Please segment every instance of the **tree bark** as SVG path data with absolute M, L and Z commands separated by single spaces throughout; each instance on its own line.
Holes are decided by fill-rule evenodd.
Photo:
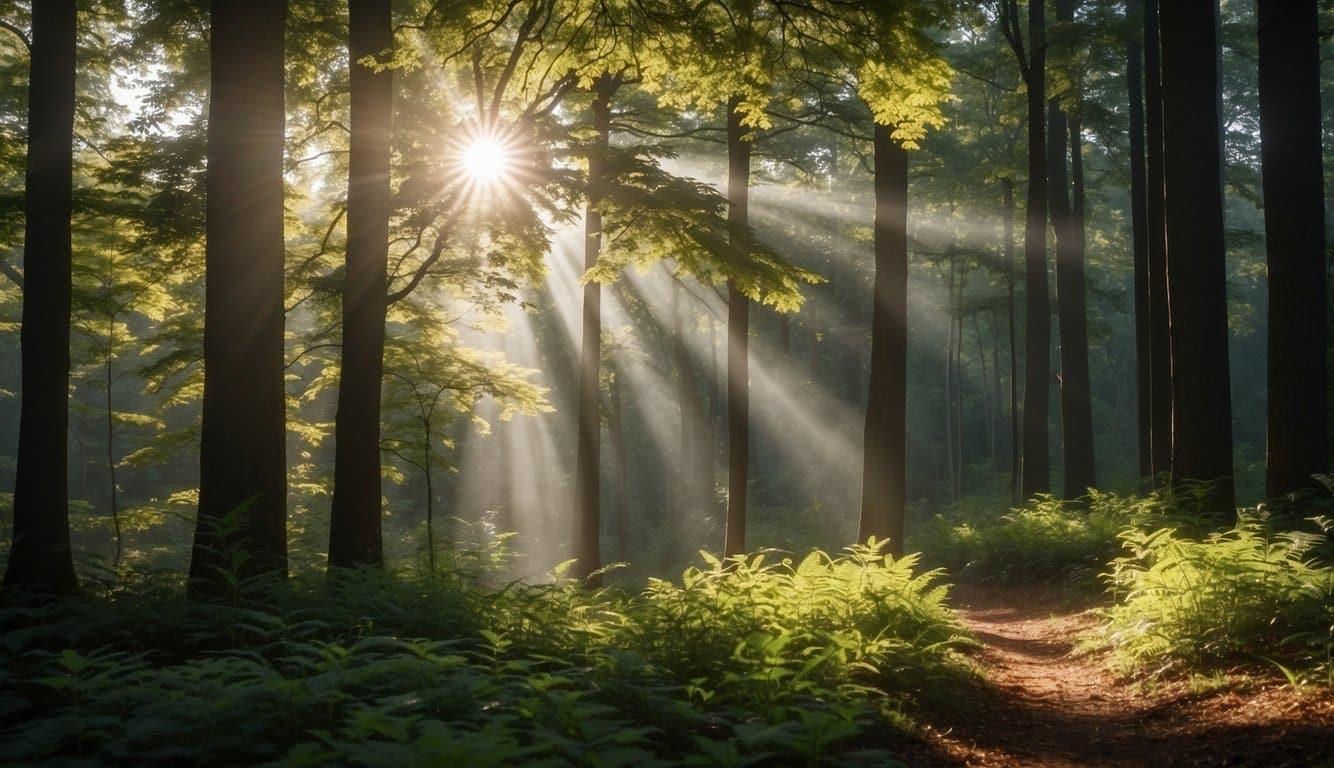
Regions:
M 1010 490 L 1012 503 L 1019 503 L 1021 499 L 1021 470 L 1022 466 L 1021 415 L 1019 400 L 1019 370 L 1017 352 L 1015 309 L 1015 275 L 1018 271 L 1015 258 L 1014 227 L 1015 212 L 1014 183 L 1010 178 L 1002 178 L 1003 247 L 1007 273 L 1008 344 L 1009 352 L 1009 391 L 1011 470 Z
M 601 427 L 600 409 L 601 329 L 601 284 L 590 280 L 585 284 L 583 294 L 582 335 L 578 390 L 578 439 L 576 461 L 575 484 L 578 500 L 573 556 L 577 560 L 570 572 L 574 578 L 586 579 L 600 568 L 600 447 Z M 617 85 L 612 75 L 605 73 L 595 82 L 592 109 L 593 128 L 597 137 L 588 157 L 589 200 L 585 216 L 585 270 L 593 269 L 600 253 L 602 221 L 600 206 L 606 193 L 605 165 L 609 144 L 611 116 L 610 101 Z
M 1096 476 L 1088 350 L 1085 269 L 1085 236 L 1086 200 L 1082 156 L 1081 126 L 1078 116 L 1069 117 L 1072 200 L 1066 231 L 1067 248 L 1058 248 L 1056 273 L 1061 335 L 1061 363 L 1062 429 L 1065 464 L 1064 471 L 1064 499 L 1078 499 L 1087 496 L 1089 489 L 1096 487 Z
M 1235 516 L 1234 500 L 1225 264 L 1221 130 L 1218 111 L 1219 87 L 1217 28 L 1219 0 L 1174 0 L 1159 7 L 1162 54 L 1164 142 L 1171 348 L 1173 363 L 1173 482 L 1202 481 L 1213 483 L 1212 491 L 1203 498 L 1203 512 L 1226 520 Z
M 1146 176 L 1145 218 L 1147 225 L 1147 265 L 1149 313 L 1150 389 L 1149 395 L 1151 467 L 1155 485 L 1171 473 L 1172 437 L 1172 365 L 1167 270 L 1168 247 L 1166 237 L 1162 85 L 1158 14 L 1159 0 L 1145 0 L 1144 13 Z
M 1140 477 L 1147 481 L 1153 474 L 1151 439 L 1151 391 L 1152 371 L 1149 270 L 1146 161 L 1145 156 L 1145 115 L 1143 85 L 1142 23 L 1137 30 L 1134 24 L 1144 12 L 1143 0 L 1127 0 L 1126 10 L 1128 35 L 1126 45 L 1129 128 L 1133 272 L 1134 322 L 1136 359 L 1137 444 Z
M 233 570 L 243 585 L 256 577 L 284 577 L 287 568 L 284 365 L 283 241 L 284 57 L 285 0 L 214 0 L 211 9 L 211 92 L 207 133 L 206 274 L 203 411 L 200 462 L 200 500 L 190 571 L 192 596 L 220 597 L 230 589 L 227 574 Z M 228 555 L 234 549 L 249 556 L 237 565 Z
M 1272 498 L 1319 485 L 1312 475 L 1328 472 L 1326 351 L 1328 331 L 1324 242 L 1324 216 L 1318 15 L 1315 0 L 1258 0 L 1259 78 L 1261 148 L 1269 289 L 1268 328 L 1266 497 Z
M 892 127 L 878 124 L 874 127 L 875 168 L 874 175 L 875 206 L 874 235 L 875 271 L 874 275 L 870 378 L 864 433 L 864 462 L 862 478 L 862 498 L 858 540 L 865 541 L 872 536 L 888 543 L 888 551 L 896 556 L 902 556 L 906 505 L 906 403 L 907 285 L 908 263 L 907 250 L 908 152 L 892 138 Z
M 390 139 L 392 96 L 391 71 L 376 72 L 360 63 L 363 58 L 376 56 L 392 47 L 392 20 L 389 0 L 351 0 L 349 6 L 349 43 L 351 99 L 346 264 L 342 301 L 342 357 L 335 429 L 335 472 L 330 525 L 329 567 L 349 567 L 361 565 L 383 566 L 380 444 L 381 392 L 387 304 L 387 266 L 390 205 Z
M 1026 333 L 1025 396 L 1023 419 L 1023 452 L 1020 497 L 1025 500 L 1050 490 L 1050 469 L 1048 447 L 1051 324 L 1045 238 L 1047 215 L 1047 199 L 1046 136 L 1044 118 L 1045 96 L 1045 33 L 1044 0 L 1031 0 L 1029 7 L 1029 38 L 1031 50 L 1028 78 L 1029 181 L 1025 230 Z
M 612 454 L 613 492 L 613 506 L 618 547 L 618 560 L 626 562 L 631 558 L 630 537 L 630 511 L 628 491 L 628 460 L 623 418 L 623 395 L 619 372 L 613 368 L 608 385 L 608 412 L 607 425 Z
M 728 282 L 727 405 L 728 457 L 728 496 L 724 550 L 725 557 L 745 552 L 745 536 L 749 458 L 749 416 L 748 327 L 749 301 L 733 280 Z M 728 188 L 728 221 L 733 238 L 747 239 L 749 182 L 752 142 L 746 138 L 747 129 L 741 123 L 742 115 L 738 110 L 740 99 L 735 97 L 727 104 L 727 140 L 729 165 Z
M 12 545 L 3 586 L 56 594 L 70 593 L 77 585 L 72 560 L 68 515 L 68 402 L 70 355 L 72 167 L 77 18 L 74 0 L 45 0 L 33 4 L 29 91 L 28 142 L 25 183 L 24 295 L 21 332 L 21 399 Z

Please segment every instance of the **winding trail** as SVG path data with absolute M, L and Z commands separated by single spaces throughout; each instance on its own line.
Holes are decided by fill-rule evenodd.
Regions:
M 1148 686 L 1121 679 L 1109 672 L 1104 655 L 1077 652 L 1076 644 L 1093 630 L 1098 619 L 1092 607 L 1072 605 L 1051 591 L 1038 588 L 964 588 L 957 590 L 954 603 L 982 646 L 977 658 L 987 685 L 969 695 L 957 712 L 936 720 L 927 737 L 955 764 L 980 767 L 1021 766 L 1060 768 L 1120 768 L 1134 766 L 1261 766 L 1268 768 L 1334 765 L 1334 692 L 1309 688 L 1300 691 L 1274 682 L 1222 677 L 1210 690 L 1193 690 L 1188 681 L 1171 681 Z

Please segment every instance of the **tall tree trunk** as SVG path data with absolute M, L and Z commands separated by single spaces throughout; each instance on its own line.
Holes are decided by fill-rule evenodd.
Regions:
M 3 585 L 63 595 L 78 586 L 73 567 L 68 518 L 68 404 L 70 352 L 72 169 L 77 14 L 74 0 L 45 0 L 33 4 L 29 90 L 28 143 L 25 183 L 24 296 L 21 333 L 21 399 L 12 545 Z
M 1045 238 L 1047 207 L 1046 135 L 1044 118 L 1046 62 L 1044 0 L 1031 0 L 1029 6 L 1029 41 L 1031 52 L 1028 70 L 1028 124 L 1029 138 L 1028 171 L 1029 178 L 1025 232 L 1026 337 L 1025 396 L 1023 416 L 1021 500 L 1050 491 L 1050 468 L 1048 450 L 1051 324 Z
M 387 299 L 387 265 L 390 206 L 390 129 L 392 98 L 391 71 L 377 72 L 360 63 L 362 59 L 380 55 L 392 46 L 391 0 L 349 0 L 349 49 L 351 75 L 350 148 L 347 223 L 346 267 L 343 290 L 342 357 L 335 429 L 335 472 L 330 524 L 329 567 L 383 566 L 380 438 L 381 392 Z
M 1077 112 L 1069 118 L 1072 202 L 1066 229 L 1068 248 L 1058 250 L 1056 271 L 1061 338 L 1061 360 L 1062 430 L 1065 461 L 1064 478 L 1064 498 L 1071 499 L 1085 498 L 1089 489 L 1096 487 L 1095 461 L 1088 354 L 1085 271 L 1085 237 L 1086 199 L 1082 155 L 1081 124 Z
M 730 556 L 744 552 L 749 461 L 749 417 L 748 326 L 749 301 L 733 280 L 728 282 L 727 397 L 728 449 L 728 494 L 724 554 Z M 735 97 L 727 104 L 727 135 L 729 166 L 728 189 L 728 220 L 733 237 L 747 238 L 750 163 L 752 142 L 746 138 L 747 130 L 741 123 L 743 115 L 738 111 L 740 99 Z
M 1171 346 L 1173 365 L 1173 483 L 1191 480 L 1216 483 L 1204 500 L 1204 511 L 1224 520 L 1235 516 L 1234 502 L 1223 209 L 1222 149 L 1218 108 L 1219 86 L 1217 29 L 1219 0 L 1171 0 L 1160 7 L 1164 122 L 1164 142 Z
M 1328 472 L 1326 360 L 1327 324 L 1318 17 L 1315 0 L 1259 0 L 1259 84 L 1265 221 L 1269 279 L 1266 497 L 1273 498 L 1319 484 L 1311 476 Z
M 1015 275 L 1018 271 L 1014 238 L 1015 203 L 1013 180 L 1007 177 L 1002 179 L 1003 199 L 1003 245 L 1007 274 L 1008 347 L 1009 351 L 1009 393 L 1011 481 L 1010 486 L 1012 503 L 1021 502 L 1021 469 L 1022 465 L 1021 416 L 1019 401 L 1019 377 L 1020 369 L 1017 362 Z
M 1173 382 L 1168 293 L 1164 165 L 1162 76 L 1158 19 L 1159 0 L 1145 0 L 1144 13 L 1146 176 L 1145 218 L 1147 225 L 1147 264 L 1149 312 L 1150 388 L 1149 400 L 1152 473 L 1156 484 L 1172 470 L 1172 398 Z
M 963 289 L 967 271 L 961 268 L 959 272 L 954 303 L 954 314 L 956 318 L 954 330 L 955 335 L 953 363 L 954 367 L 954 393 L 955 463 L 956 470 L 954 492 L 954 498 L 962 499 L 964 483 L 965 459 L 963 414 L 963 372 L 962 359 L 964 319 L 963 310 Z
M 578 501 L 573 554 L 576 560 L 571 570 L 572 577 L 585 579 L 601 567 L 600 556 L 600 449 L 601 285 L 595 281 L 587 281 L 583 293 L 582 340 L 578 390 L 578 438 L 575 480 Z M 588 157 L 589 200 L 585 216 L 585 270 L 592 269 L 596 265 L 600 251 L 602 219 L 599 207 L 606 193 L 605 166 L 609 143 L 611 117 L 610 100 L 618 84 L 612 75 L 604 73 L 595 83 L 592 110 L 593 128 L 598 138 Z
M 1143 0 L 1127 0 L 1126 11 L 1128 35 L 1126 45 L 1128 98 L 1129 106 L 1129 142 L 1131 165 L 1131 197 L 1134 317 L 1136 359 L 1137 437 L 1139 472 L 1141 478 L 1146 480 L 1152 476 L 1151 421 L 1151 394 L 1152 366 L 1149 295 L 1149 223 L 1147 219 L 1147 185 L 1145 161 L 1145 125 L 1143 79 L 1142 23 L 1138 29 L 1133 25 L 1143 14 Z
M 190 571 L 192 596 L 219 597 L 229 589 L 226 573 L 232 566 L 227 551 L 237 547 L 251 556 L 238 567 L 238 578 L 285 577 L 287 565 L 284 365 L 283 246 L 284 52 L 285 0 L 215 0 L 211 7 L 211 92 L 207 133 L 206 276 L 203 413 L 200 458 L 200 501 Z M 223 523 L 224 518 L 244 508 L 235 527 Z
M 1076 499 L 1085 495 L 1093 480 L 1092 441 L 1087 372 L 1087 343 L 1083 275 L 1083 254 L 1077 241 L 1082 239 L 1082 230 L 1077 236 L 1075 217 L 1070 198 L 1071 186 L 1066 163 L 1067 133 L 1069 129 L 1068 114 L 1056 97 L 1048 100 L 1048 195 L 1051 221 L 1056 243 L 1055 263 L 1061 370 L 1060 385 L 1062 449 L 1064 471 L 1063 498 Z M 1056 0 L 1056 21 L 1072 21 L 1074 8 L 1072 0 Z M 1078 94 L 1066 93 L 1067 100 L 1073 102 Z
M 875 163 L 874 184 L 876 204 L 874 226 L 875 271 L 873 293 L 874 297 L 871 336 L 871 366 L 864 434 L 864 457 L 859 542 L 872 536 L 889 542 L 888 551 L 897 556 L 902 555 L 906 504 L 906 380 L 908 260 L 907 256 L 908 152 L 892 138 L 892 127 L 876 124 L 874 128 Z
M 957 500 L 955 479 L 957 474 L 954 419 L 954 391 L 955 387 L 954 344 L 955 335 L 954 328 L 956 320 L 954 309 L 954 286 L 956 267 L 952 256 L 946 273 L 947 289 L 947 316 L 949 321 L 947 329 L 946 347 L 944 357 L 944 386 L 942 402 L 944 419 L 943 425 L 946 475 L 947 485 L 947 496 L 952 503 Z
M 613 369 L 609 380 L 607 425 L 612 454 L 613 490 L 613 506 L 618 546 L 618 559 L 623 562 L 628 561 L 631 555 L 630 540 L 630 510 L 628 498 L 628 478 L 627 451 L 624 431 L 623 414 L 623 395 L 619 372 Z
M 120 515 L 118 482 L 116 469 L 115 446 L 115 422 L 113 404 L 113 389 L 114 383 L 113 366 L 115 343 L 115 313 L 112 313 L 108 326 L 107 346 L 104 357 L 105 410 L 106 418 L 106 455 L 108 471 L 109 501 L 114 530 L 115 546 L 112 563 L 114 572 L 118 573 L 123 554 L 123 530 Z
M 979 312 L 973 315 L 973 324 L 975 343 L 980 370 L 979 387 L 980 399 L 983 407 L 984 425 L 986 433 L 987 450 L 994 470 L 996 459 L 995 423 L 994 418 L 991 384 Z

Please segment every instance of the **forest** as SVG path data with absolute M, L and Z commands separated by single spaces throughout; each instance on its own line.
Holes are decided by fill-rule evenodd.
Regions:
M 1334 190 L 1334 2 L 1313 0 L 0 0 L 0 766 L 1157 766 L 1323 766 L 1334 753 L 1334 479 L 1330 473 L 1330 198 Z

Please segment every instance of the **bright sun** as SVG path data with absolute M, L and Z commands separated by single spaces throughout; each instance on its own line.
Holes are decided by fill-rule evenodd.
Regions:
M 492 184 L 500 180 L 507 171 L 509 160 L 507 149 L 494 139 L 482 136 L 475 139 L 465 149 L 462 156 L 462 164 L 467 173 L 476 183 L 484 185 Z

